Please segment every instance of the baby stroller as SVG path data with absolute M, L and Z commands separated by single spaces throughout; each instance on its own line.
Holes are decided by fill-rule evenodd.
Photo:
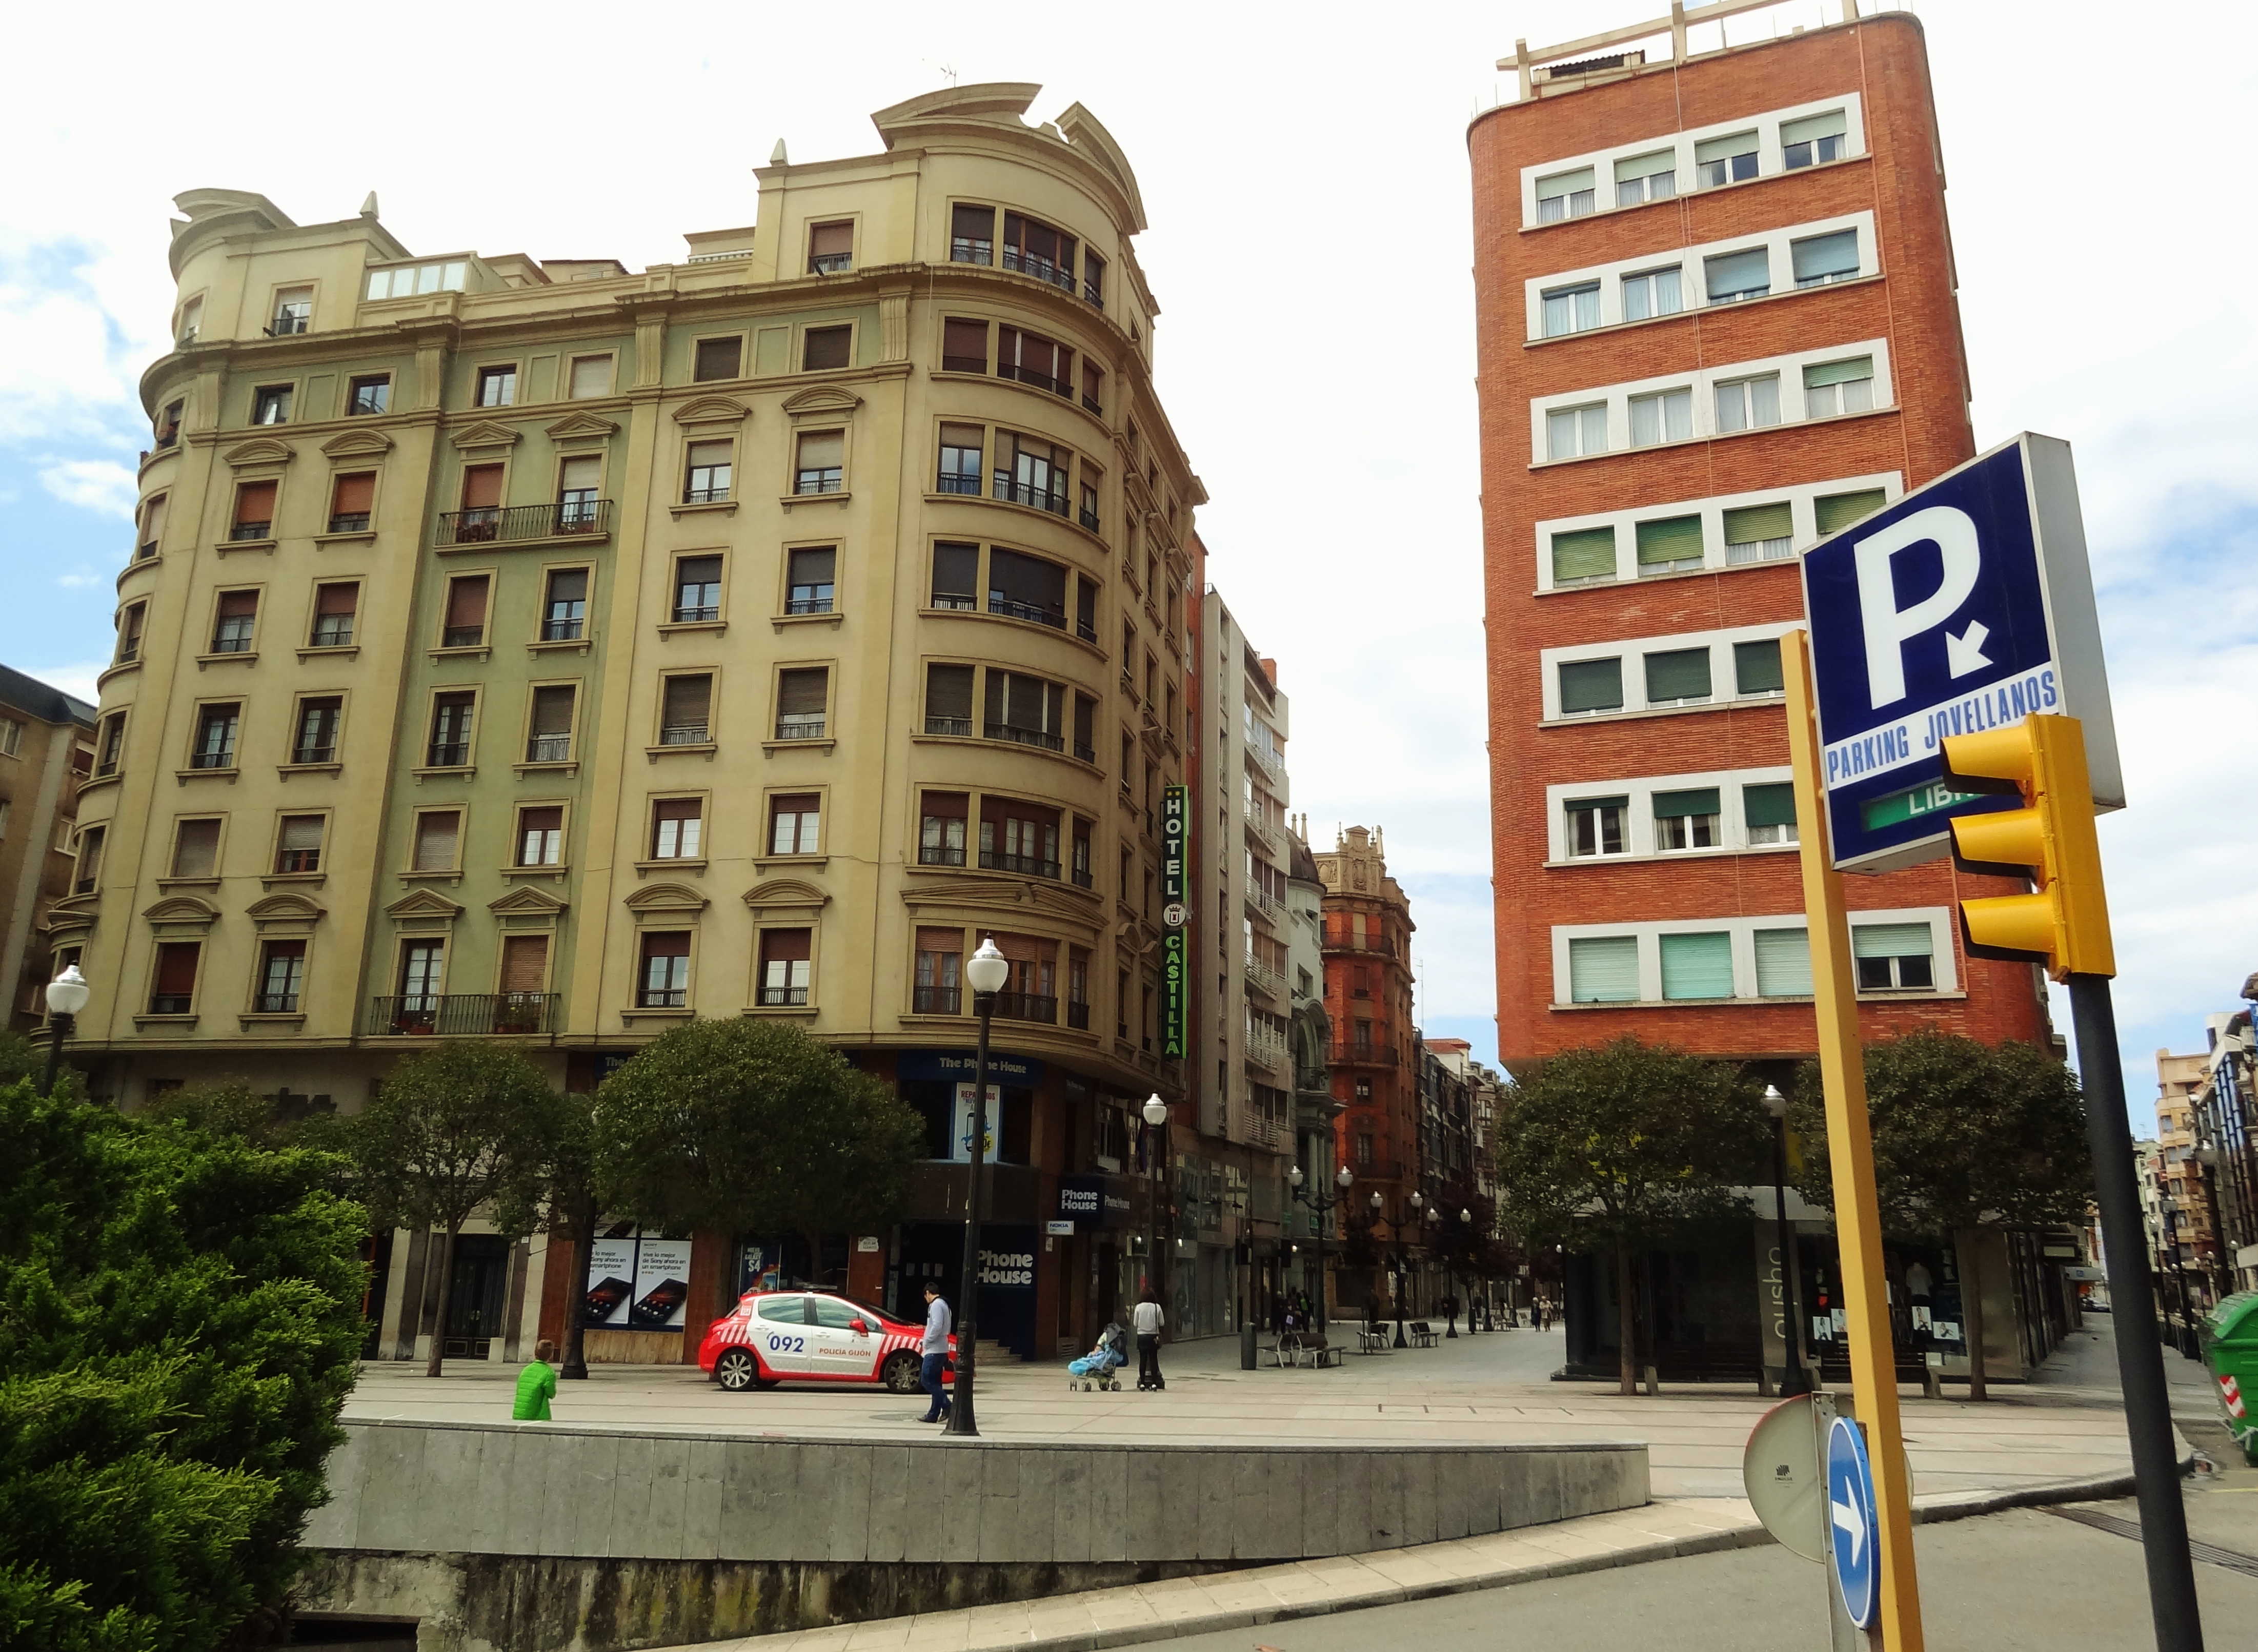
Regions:
M 1069 1390 L 1089 1391 L 1094 1386 L 1101 1390 L 1118 1391 L 1120 1385 L 1115 1373 L 1126 1363 L 1126 1336 L 1124 1327 L 1116 1322 L 1106 1325 L 1095 1346 L 1089 1353 L 1069 1363 Z

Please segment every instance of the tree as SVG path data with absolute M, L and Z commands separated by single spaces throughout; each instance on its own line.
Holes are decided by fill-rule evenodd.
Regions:
M 336 1420 L 357 1371 L 366 1271 L 358 1253 L 366 1213 L 330 1189 L 342 1167 L 327 1155 L 298 1147 L 276 1151 L 167 1119 L 131 1118 L 68 1096 L 42 1097 L 31 1079 L 0 1090 L 0 1127 L 11 1146 L 0 1166 L 0 1641 L 80 1652 L 211 1648 L 278 1639 L 304 1517 L 324 1499 L 323 1463 L 343 1436 Z
M 1558 1244 L 1580 1253 L 1612 1249 L 1616 1258 L 1621 1393 L 1632 1393 L 1637 1385 L 1633 1258 L 1678 1223 L 1746 1214 L 1750 1207 L 1734 1188 L 1754 1179 L 1768 1149 L 1770 1131 L 1757 1086 L 1738 1068 L 1627 1037 L 1604 1046 L 1562 1052 L 1520 1076 L 1512 1106 L 1496 1121 L 1495 1154 L 1508 1225 L 1533 1244 Z
M 437 1315 L 426 1375 L 440 1376 L 457 1238 L 464 1223 L 483 1206 L 491 1206 L 493 1223 L 501 1233 L 519 1237 L 532 1230 L 542 1202 L 543 1175 L 559 1126 L 559 1102 L 537 1068 L 515 1051 L 466 1042 L 442 1045 L 409 1057 L 381 1084 L 360 1113 L 341 1123 L 341 1132 L 354 1161 L 359 1191 L 378 1225 L 443 1230 Z
M 552 1236 L 562 1230 L 575 1247 L 579 1269 L 585 1273 L 600 1208 L 594 1102 L 592 1096 L 575 1093 L 562 1097 L 557 1110 L 557 1127 L 551 1138 L 546 1171 L 546 1200 Z M 567 1316 L 560 1377 L 577 1379 L 586 1379 L 584 1317 L 576 1301 Z
M 2093 1185 L 2084 1110 L 2076 1075 L 2062 1062 L 2027 1043 L 1985 1044 L 1961 1036 L 1923 1031 L 1866 1046 L 1864 1066 L 1879 1207 L 1884 1231 L 1907 1237 L 1931 1237 L 1953 1242 L 1959 1252 L 1964 1327 L 1970 1355 L 1970 1399 L 1985 1400 L 1979 1240 L 1982 1228 L 2020 1229 L 2082 1222 Z M 1807 1063 L 1799 1077 L 1791 1120 L 1806 1145 L 1799 1189 L 1813 1202 L 1835 1209 L 1822 1088 L 1816 1063 Z
M 595 1112 L 596 1160 L 604 1207 L 651 1227 L 683 1231 L 709 1230 L 801 1233 L 814 1249 L 823 1232 L 877 1232 L 895 1220 L 905 1202 L 912 1169 L 922 1157 L 923 1120 L 887 1087 L 853 1068 L 829 1046 L 788 1023 L 742 1018 L 695 1021 L 666 1032 L 603 1081 Z

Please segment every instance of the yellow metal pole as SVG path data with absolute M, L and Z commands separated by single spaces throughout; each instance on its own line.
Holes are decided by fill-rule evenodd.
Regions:
M 1921 1652 L 1924 1646 L 1913 1539 L 1911 1505 L 1884 1270 L 1878 1205 L 1848 925 L 1841 876 L 1832 863 L 1821 770 L 1807 632 L 1798 629 L 1782 637 L 1785 683 L 1817 1029 L 1857 1416 L 1864 1429 L 1874 1479 L 1880 1606 L 1878 1644 L 1893 1652 Z

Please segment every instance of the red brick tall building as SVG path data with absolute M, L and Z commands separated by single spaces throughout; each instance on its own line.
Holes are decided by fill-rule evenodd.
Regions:
M 1798 552 L 1975 453 L 1937 128 L 1921 24 L 1899 11 L 1695 56 L 1666 21 L 1517 57 L 1523 96 L 1471 126 L 1485 522 L 1500 1052 L 1508 1065 L 1630 1033 L 1710 1053 L 1775 1060 L 1807 1053 L 1814 1037 L 1778 639 L 1800 620 Z M 1965 955 L 1955 903 L 2012 887 L 1937 863 L 1849 883 L 1867 1036 L 1930 1025 L 1992 1040 L 2046 1037 L 2045 1006 L 2034 969 Z

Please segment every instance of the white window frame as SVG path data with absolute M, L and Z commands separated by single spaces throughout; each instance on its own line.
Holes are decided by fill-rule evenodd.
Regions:
M 1779 638 L 1804 623 L 1800 619 L 1787 621 L 1672 635 L 1580 644 L 1540 650 L 1544 724 L 1567 726 L 1600 720 L 1708 711 L 1730 705 L 1779 703 L 1778 691 L 1746 696 L 1739 695 L 1732 649 L 1736 642 Z M 1706 647 L 1710 652 L 1712 693 L 1709 698 L 1691 704 L 1651 705 L 1646 698 L 1643 655 L 1651 652 L 1677 651 Z M 1580 713 L 1564 717 L 1559 711 L 1559 670 L 1561 664 L 1617 658 L 1622 660 L 1624 705 L 1621 710 Z
M 1534 526 L 1537 595 L 1561 590 L 1587 590 L 1604 581 L 1583 581 L 1556 587 L 1552 578 L 1551 549 L 1553 535 L 1607 527 L 1615 529 L 1619 584 L 1637 581 L 1636 523 L 1698 514 L 1703 520 L 1704 562 L 1700 573 L 1783 565 L 1779 561 L 1729 564 L 1723 522 L 1725 513 L 1745 507 L 1787 502 L 1791 509 L 1794 547 L 1799 550 L 1817 542 L 1816 501 L 1819 498 L 1880 488 L 1893 504 L 1904 492 L 1902 473 L 1892 471 L 1615 511 L 1598 514 L 1539 521 Z M 1651 574 L 1647 578 L 1684 577 Z M 1566 657 L 1585 657 L 1581 650 Z
M 1748 840 L 1743 812 L 1737 800 L 1742 787 L 1790 781 L 1793 772 L 1786 765 L 1603 780 L 1547 786 L 1548 830 L 1548 868 L 1608 865 L 1657 859 L 1674 861 L 1745 854 L 1769 854 L 1796 850 L 1795 843 L 1756 845 Z M 1657 848 L 1652 802 L 1656 793 L 1709 788 L 1720 791 L 1719 843 L 1715 847 L 1679 850 Z M 1625 848 L 1621 854 L 1573 855 L 1567 821 L 1568 806 L 1580 799 L 1609 797 L 1627 797 Z
M 1708 297 L 1706 260 L 1713 257 L 1764 248 L 1772 274 L 1769 299 L 1818 290 L 1880 273 L 1874 213 L 1867 209 L 1676 248 L 1648 251 L 1604 264 L 1555 272 L 1524 280 L 1528 337 L 1533 342 L 1544 339 L 1544 294 L 1598 282 L 1601 289 L 1599 328 L 1647 323 L 1709 308 L 1739 308 L 1767 299 L 1744 299 L 1713 304 Z M 1845 230 L 1857 231 L 1859 263 L 1855 275 L 1840 276 L 1811 287 L 1798 287 L 1793 274 L 1793 243 Z M 1623 298 L 1623 281 L 1671 267 L 1673 259 L 1680 273 L 1680 310 L 1629 322 Z
M 1552 927 L 1553 999 L 1551 1008 L 1557 1010 L 1676 1009 L 1688 1001 L 1663 998 L 1659 938 L 1664 934 L 1727 932 L 1733 951 L 1734 1002 L 1756 1005 L 1800 1002 L 1799 998 L 1758 996 L 1754 939 L 1757 930 L 1808 927 L 1806 915 L 1799 911 L 1778 915 L 1721 917 Z M 1585 1004 L 1573 1003 L 1569 945 L 1573 940 L 1635 936 L 1639 946 L 1639 996 L 1634 1000 Z M 1926 923 L 1931 931 L 1935 985 L 1927 989 L 1892 989 L 1857 992 L 1859 999 L 1875 1001 L 1956 996 L 1961 989 L 1957 976 L 1956 921 L 1949 907 L 1933 906 L 1852 911 L 1849 917 L 1853 930 L 1871 924 Z

